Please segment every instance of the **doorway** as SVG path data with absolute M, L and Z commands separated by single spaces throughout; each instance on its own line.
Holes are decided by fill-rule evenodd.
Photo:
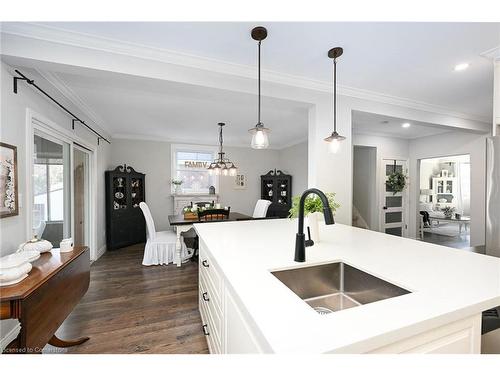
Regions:
M 377 190 L 376 176 L 377 162 L 377 151 L 376 147 L 362 146 L 353 145 L 353 206 L 352 225 L 358 227 L 377 231 L 379 227 L 378 223 Z
M 417 228 L 417 232 L 422 241 L 458 248 L 470 248 L 471 201 L 471 178 L 470 155 L 465 154 L 423 159 L 418 160 L 419 182 L 419 198 Z

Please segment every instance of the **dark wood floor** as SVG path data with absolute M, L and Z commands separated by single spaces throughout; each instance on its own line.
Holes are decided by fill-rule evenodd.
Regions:
M 208 349 L 205 337 L 202 332 L 200 316 L 198 310 L 198 267 L 196 262 L 188 262 L 178 269 L 175 265 L 146 267 L 141 265 L 144 245 L 136 245 L 118 250 L 106 252 L 100 259 L 91 266 L 91 277 L 89 290 L 82 300 L 56 333 L 61 339 L 89 336 L 90 340 L 76 347 L 68 348 L 65 352 L 76 353 L 207 353 Z M 43 351 L 47 352 L 56 351 L 48 344 Z

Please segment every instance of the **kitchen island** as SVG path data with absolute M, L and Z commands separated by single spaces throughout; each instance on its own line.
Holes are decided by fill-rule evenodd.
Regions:
M 293 219 L 194 224 L 200 239 L 200 292 L 199 301 L 204 330 L 211 353 L 401 353 L 406 352 L 429 353 L 480 353 L 481 312 L 500 304 L 500 259 L 343 225 L 320 226 L 320 242 L 306 249 L 306 262 L 298 263 L 293 261 L 297 221 Z M 326 314 L 320 314 L 277 278 L 272 272 L 300 267 L 342 262 L 408 292 L 397 296 Z M 307 283 L 312 281 L 305 279 L 299 282 Z

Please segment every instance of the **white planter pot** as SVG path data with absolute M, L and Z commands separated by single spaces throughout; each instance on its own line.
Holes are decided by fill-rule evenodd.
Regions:
M 306 224 L 309 228 L 310 229 L 311 239 L 316 243 L 320 242 L 319 229 L 319 222 L 323 217 L 322 213 L 318 212 L 314 212 L 307 215 L 306 220 Z M 306 240 L 307 238 L 307 227 L 305 231 L 306 235 Z

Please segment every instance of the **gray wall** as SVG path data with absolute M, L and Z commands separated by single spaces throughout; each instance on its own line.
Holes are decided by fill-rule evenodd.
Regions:
M 280 150 L 279 153 L 279 164 L 283 172 L 292 175 L 292 195 L 294 196 L 299 195 L 308 188 L 308 162 L 307 158 L 308 152 L 308 144 L 306 140 L 305 142 L 294 145 Z
M 239 171 L 247 176 L 247 188 L 243 190 L 234 189 L 234 177 L 221 177 L 219 185 L 220 200 L 222 204 L 231 206 L 231 210 L 251 215 L 254 209 L 256 201 L 260 198 L 260 176 L 275 168 L 280 169 L 293 175 L 293 194 L 298 194 L 307 188 L 307 144 L 305 143 L 280 150 L 253 150 L 249 147 L 224 147 L 227 156 L 237 164 Z M 146 174 L 146 200 L 150 206 L 157 230 L 169 230 L 168 217 L 173 211 L 173 199 L 170 193 L 171 163 L 171 143 L 162 141 L 113 139 L 111 150 L 111 163 L 113 168 L 117 165 L 125 163 L 133 166 L 136 170 Z
M 19 215 L 0 219 L 0 256 L 14 252 L 20 244 L 29 239 L 27 233 L 26 216 L 31 213 L 26 212 L 25 202 L 26 170 L 26 109 L 29 108 L 46 118 L 67 129 L 71 129 L 71 119 L 63 113 L 61 109 L 23 82 L 19 82 L 17 95 L 13 93 L 11 68 L 2 62 L 0 76 L 1 85 L 0 118 L 0 141 L 17 146 L 18 186 L 20 208 Z M 109 146 L 103 142 L 97 149 L 97 175 L 98 181 L 97 198 L 98 202 L 97 213 L 97 243 L 98 249 L 105 245 L 104 171 L 108 168 Z M 62 99 L 61 94 L 52 90 L 50 84 L 37 74 L 30 71 L 29 76 L 34 78 L 38 85 L 45 89 L 69 108 L 90 124 L 91 121 Z M 98 143 L 95 138 L 90 133 L 78 125 L 75 130 L 76 134 L 94 144 Z M 0 337 L 4 337 L 17 323 L 12 320 L 0 322 Z

